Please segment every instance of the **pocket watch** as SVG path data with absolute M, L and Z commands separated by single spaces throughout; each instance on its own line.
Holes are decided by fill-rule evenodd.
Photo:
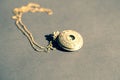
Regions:
M 53 47 L 53 41 L 56 41 L 59 46 L 63 49 L 69 51 L 75 51 L 80 49 L 83 45 L 83 39 L 81 35 L 77 32 L 74 30 L 65 30 L 61 32 L 57 31 L 52 33 L 53 40 L 50 40 L 48 45 L 46 46 L 42 46 L 37 43 L 34 39 L 33 35 L 32 34 L 28 29 L 24 23 L 22 21 L 22 17 L 24 13 L 31 12 L 33 13 L 38 12 L 45 12 L 49 14 L 47 15 L 51 15 L 53 13 L 51 9 L 41 7 L 39 4 L 33 3 L 29 3 L 28 5 L 20 7 L 21 8 L 16 8 L 13 10 L 14 16 L 12 17 L 15 21 L 15 23 L 20 31 L 27 37 L 31 45 L 34 50 L 39 52 L 40 51 L 48 52 L 48 51 L 56 49 Z

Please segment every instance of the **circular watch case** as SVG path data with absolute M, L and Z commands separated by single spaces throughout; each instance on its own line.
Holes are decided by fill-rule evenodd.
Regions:
M 73 30 L 65 30 L 61 32 L 60 32 L 58 36 L 58 40 L 56 41 L 58 41 L 58 45 L 65 50 L 70 51 L 75 51 L 80 49 L 83 45 L 83 39 L 81 35 L 77 32 Z

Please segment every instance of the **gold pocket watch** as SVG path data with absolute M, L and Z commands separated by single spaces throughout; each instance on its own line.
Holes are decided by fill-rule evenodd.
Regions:
M 49 14 L 47 15 L 51 15 L 53 13 L 51 9 L 43 8 L 38 4 L 34 3 L 29 3 L 28 5 L 20 7 L 21 8 L 15 8 L 13 12 L 14 12 L 15 15 L 12 17 L 15 21 L 16 24 L 18 28 L 28 39 L 31 45 L 34 50 L 39 52 L 40 51 L 48 52 L 48 51 L 56 49 L 53 47 L 53 41 L 56 41 L 56 45 L 57 43 L 58 45 L 59 46 L 63 49 L 67 51 L 75 51 L 80 49 L 83 45 L 83 39 L 81 35 L 77 32 L 73 30 L 65 30 L 61 32 L 58 31 L 54 32 L 53 32 L 52 36 L 53 40 L 50 40 L 48 45 L 46 47 L 42 46 L 39 45 L 34 39 L 32 34 L 28 29 L 24 23 L 22 21 L 22 17 L 23 13 L 30 12 L 34 12 L 32 13 L 39 12 L 45 12 Z

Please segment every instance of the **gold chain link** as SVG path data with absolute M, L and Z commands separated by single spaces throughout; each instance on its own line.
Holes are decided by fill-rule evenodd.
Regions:
M 41 46 L 35 41 L 33 36 L 31 32 L 27 29 L 26 25 L 22 22 L 22 17 L 24 13 L 31 12 L 33 13 L 38 12 L 44 12 L 48 14 L 48 15 L 52 15 L 53 13 L 51 9 L 43 8 L 38 4 L 34 3 L 29 3 L 28 5 L 20 7 L 21 8 L 16 8 L 13 10 L 14 16 L 12 17 L 15 21 L 15 23 L 20 31 L 27 37 L 31 45 L 34 50 L 40 52 L 41 51 L 48 52 L 49 50 L 53 50 L 54 49 L 52 43 L 52 41 L 49 42 L 48 46 L 45 47 Z

